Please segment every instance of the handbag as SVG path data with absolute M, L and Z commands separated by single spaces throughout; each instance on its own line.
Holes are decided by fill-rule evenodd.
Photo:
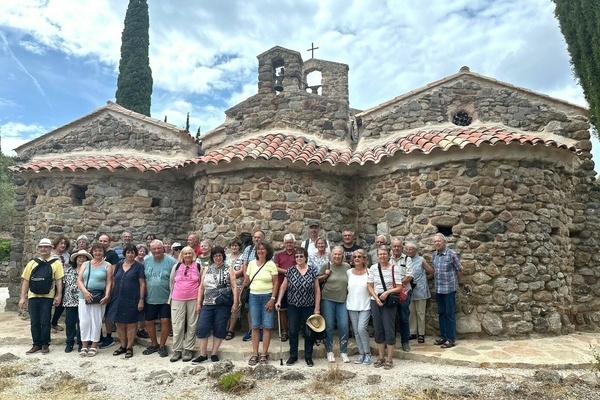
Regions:
M 322 293 L 326 283 L 327 283 L 328 277 L 329 276 L 327 276 L 324 281 L 320 283 L 320 289 L 321 293 Z M 331 264 L 332 263 L 328 262 L 328 267 L 327 265 L 326 271 L 329 270 L 331 270 Z
M 105 290 L 103 289 L 88 289 L 92 297 L 92 301 L 88 304 L 99 304 L 101 301 L 105 296 Z M 91 261 L 88 261 L 88 275 L 86 283 L 86 290 L 88 286 L 91 273 Z
M 248 286 L 243 287 L 240 298 L 242 302 L 247 303 L 249 302 L 250 292 L 250 286 L 254 279 L 266 263 L 266 261 L 265 263 L 259 267 L 258 271 L 254 274 L 248 285 Z
M 392 307 L 397 307 L 400 303 L 405 301 L 407 299 L 407 295 L 404 289 L 399 293 L 392 293 L 388 295 L 384 303 L 385 306 Z M 384 280 L 380 263 L 378 263 L 378 268 L 382 285 L 385 291 L 388 291 Z M 394 272 L 394 265 L 392 265 L 392 276 L 393 288 L 396 288 Z
M 225 283 L 225 280 L 223 268 L 222 266 L 219 270 L 219 285 L 217 286 L 218 294 L 215 300 L 215 305 L 219 305 L 232 306 L 234 302 L 234 298 L 232 288 Z M 215 275 L 213 268 L 212 274 Z

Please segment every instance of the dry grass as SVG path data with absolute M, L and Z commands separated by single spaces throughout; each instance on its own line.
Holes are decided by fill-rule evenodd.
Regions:
M 324 374 L 315 378 L 306 386 L 300 389 L 300 391 L 308 393 L 318 393 L 326 395 L 331 395 L 334 391 L 336 387 L 354 376 L 349 375 L 348 372 L 343 369 L 337 364 L 330 366 Z
M 25 369 L 26 365 L 21 363 L 12 363 L 0 366 L 0 392 L 4 391 L 16 385 L 16 381 L 12 378 L 19 374 Z

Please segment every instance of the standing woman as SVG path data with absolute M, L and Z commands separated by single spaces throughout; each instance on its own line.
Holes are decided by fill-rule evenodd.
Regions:
M 136 247 L 138 251 L 135 260 L 140 263 L 143 264 L 144 264 L 144 258 L 147 254 L 148 256 L 149 251 L 148 247 L 144 244 L 138 244 Z
M 113 352 L 113 356 L 117 356 L 125 353 L 125 358 L 129 358 L 133 357 L 133 348 L 137 331 L 137 324 L 143 317 L 141 313 L 144 307 L 144 298 L 146 290 L 146 283 L 144 269 L 144 265 L 135 260 L 138 253 L 137 247 L 133 245 L 126 245 L 122 251 L 126 258 L 117 264 L 114 276 L 114 281 L 109 310 L 108 308 L 107 319 L 117 324 L 117 331 L 121 344 L 119 348 Z
M 325 345 L 327 353 L 327 358 L 329 362 L 335 362 L 335 357 L 333 351 L 333 341 L 334 327 L 337 322 L 340 346 L 340 355 L 343 362 L 348 364 L 349 360 L 347 353 L 349 331 L 348 314 L 346 306 L 348 281 L 347 271 L 351 266 L 344 261 L 343 248 L 340 246 L 335 246 L 331 253 L 331 262 L 326 262 L 320 266 L 319 275 L 319 280 L 322 284 L 321 303 L 321 308 L 322 314 L 325 320 L 326 332 Z
M 237 308 L 239 301 L 234 270 L 225 265 L 225 252 L 223 247 L 216 246 L 211 250 L 210 257 L 211 263 L 208 267 L 203 269 L 201 283 L 198 291 L 197 310 L 200 315 L 198 323 L 198 336 L 200 340 L 200 355 L 193 362 L 198 363 L 208 359 L 207 354 L 208 338 L 212 329 L 213 339 L 210 359 L 213 363 L 219 361 L 218 352 L 220 346 L 226 335 L 227 326 L 231 313 Z
M 244 261 L 241 255 L 241 250 L 242 242 L 237 236 L 229 243 L 230 254 L 226 256 L 225 262 L 229 268 L 233 270 L 235 274 L 237 291 L 238 291 L 238 300 L 241 290 L 244 276 L 243 273 L 243 265 Z M 236 322 L 240 317 L 241 311 L 241 307 L 239 307 L 233 311 L 229 321 L 225 340 L 230 340 L 234 338 L 234 333 Z
M 97 354 L 97 346 L 100 339 L 102 325 L 102 321 L 108 301 L 109 301 L 113 283 L 113 268 L 111 264 L 103 259 L 104 255 L 104 248 L 102 244 L 98 243 L 94 243 L 91 248 L 93 259 L 83 264 L 82 269 L 78 277 L 78 286 L 80 291 L 79 298 L 79 308 L 78 306 L 82 342 L 83 346 L 79 356 L 84 356 L 92 357 Z M 104 291 L 103 297 L 99 298 L 99 302 L 93 302 L 94 298 L 91 293 Z
M 282 300 L 287 290 L 288 306 L 288 316 L 290 356 L 285 365 L 292 365 L 298 360 L 298 347 L 300 328 L 304 329 L 307 319 L 313 314 L 320 314 L 320 300 L 321 294 L 317 274 L 317 269 L 307 266 L 308 251 L 304 248 L 295 248 L 295 265 L 288 269 L 280 290 L 275 309 L 280 310 Z M 314 341 L 311 335 L 306 335 L 304 342 L 304 355 L 306 363 L 309 367 L 314 366 L 312 356 Z
M 179 255 L 178 263 L 173 266 L 170 276 L 170 280 L 171 294 L 170 298 L 172 323 L 173 329 L 173 355 L 169 361 L 175 362 L 183 358 L 183 361 L 187 362 L 192 360 L 194 353 L 197 324 L 198 319 L 197 304 L 197 300 L 200 286 L 201 274 L 199 266 L 195 260 L 196 256 L 192 247 L 186 246 L 181 251 Z
M 271 330 L 274 324 L 274 310 L 275 302 L 279 287 L 278 272 L 276 265 L 272 260 L 273 254 L 273 249 L 268 242 L 261 240 L 256 243 L 255 248 L 255 253 L 256 259 L 252 261 L 248 264 L 244 280 L 243 287 L 250 287 L 249 310 L 251 325 L 251 335 L 253 354 L 249 360 L 249 365 L 253 366 L 258 363 L 263 364 L 267 364 L 269 358 L 268 353 L 271 337 Z M 259 358 L 259 332 L 262 327 L 263 333 L 263 351 Z
M 348 294 L 346 304 L 354 333 L 359 353 L 359 357 L 355 360 L 355 364 L 363 364 L 367 365 L 371 364 L 371 358 L 369 336 L 367 329 L 368 324 L 371 313 L 370 296 L 367 285 L 368 279 L 368 272 L 366 264 L 366 254 L 364 250 L 360 249 L 352 252 L 353 264 L 355 266 L 347 271 L 348 279 Z
M 81 343 L 78 312 L 79 300 L 78 276 L 82 269 L 82 265 L 87 261 L 91 261 L 92 257 L 86 250 L 80 250 L 72 255 L 70 259 L 72 261 L 64 268 L 63 285 L 64 289 L 63 304 L 66 311 L 65 327 L 66 333 L 66 343 L 65 352 L 68 353 L 72 352 L 75 343 L 77 340 L 80 352 L 82 347 Z
M 412 258 L 413 274 L 413 282 L 416 286 L 412 289 L 412 296 L 410 306 L 409 320 L 411 339 L 418 338 L 418 343 L 425 343 L 425 321 L 426 305 L 427 301 L 431 296 L 428 283 L 428 279 L 433 278 L 434 272 L 433 268 L 429 264 L 422 256 L 417 253 L 418 249 L 416 244 L 408 241 L 405 245 L 406 254 Z
M 375 332 L 374 336 L 378 349 L 378 359 L 374 365 L 377 368 L 391 369 L 393 366 L 394 347 L 396 342 L 395 331 L 395 318 L 397 310 L 397 305 L 390 305 L 386 304 L 386 300 L 390 294 L 399 292 L 404 289 L 400 282 L 394 289 L 394 280 L 400 281 L 400 266 L 395 266 L 390 262 L 389 249 L 387 245 L 382 245 L 377 250 L 379 263 L 372 265 L 369 270 L 368 277 L 368 289 L 371 296 L 371 310 Z
M 58 258 L 62 262 L 64 271 L 69 267 L 70 258 L 68 252 L 70 245 L 70 240 L 63 236 L 61 236 L 53 241 L 53 249 L 51 253 L 51 258 Z M 56 333 L 59 331 L 63 331 L 63 327 L 58 324 L 60 318 L 64 310 L 62 302 L 59 306 L 55 307 L 53 316 L 51 322 L 52 333 Z M 64 300 L 64 292 L 63 294 L 63 298 Z M 64 290 L 64 284 L 63 287 Z
M 316 239 L 315 246 L 317 251 L 309 256 L 307 263 L 309 266 L 314 267 L 318 269 L 324 264 L 330 260 L 329 255 L 327 252 L 327 242 L 322 236 Z

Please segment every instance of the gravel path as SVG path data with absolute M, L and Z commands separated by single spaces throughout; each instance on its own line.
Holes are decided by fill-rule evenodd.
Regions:
M 26 347 L 21 345 L 3 345 L 0 351 L 0 398 L 13 399 L 112 399 L 120 397 L 127 399 L 216 399 L 257 397 L 262 400 L 273 399 L 404 399 L 513 399 L 517 398 L 554 399 L 599 399 L 600 393 L 594 375 L 583 370 L 547 371 L 515 369 L 489 369 L 449 366 L 397 360 L 393 369 L 387 371 L 369 366 L 350 364 L 330 364 L 321 359 L 315 360 L 315 368 L 307 368 L 302 360 L 292 367 L 280 366 L 278 360 L 271 361 L 269 365 L 251 369 L 243 362 L 203 363 L 197 366 L 181 362 L 172 363 L 158 355 L 142 356 L 140 346 L 135 347 L 135 356 L 129 360 L 111 355 L 116 347 L 103 350 L 94 358 L 80 358 L 76 352 L 65 354 L 62 347 L 52 346 L 50 354 L 25 356 Z M 217 378 L 209 376 L 228 366 L 246 373 L 245 384 L 252 387 L 236 394 L 222 392 L 217 387 Z

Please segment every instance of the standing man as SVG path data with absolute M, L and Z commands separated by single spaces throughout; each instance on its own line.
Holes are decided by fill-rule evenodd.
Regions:
M 129 231 L 124 231 L 121 236 L 122 241 L 122 245 L 119 245 L 114 248 L 114 250 L 118 256 L 119 257 L 119 261 L 123 261 L 125 259 L 125 255 L 123 254 L 123 250 L 126 246 L 131 245 L 132 245 L 133 241 L 133 234 Z
M 455 252 L 446 246 L 446 237 L 439 233 L 433 236 L 435 251 L 432 256 L 432 260 L 434 271 L 434 282 L 439 319 L 440 338 L 434 343 L 442 348 L 450 348 L 455 346 L 456 334 L 455 298 L 463 268 Z
M 164 254 L 164 246 L 162 241 L 156 239 L 151 242 L 150 249 L 151 254 L 145 257 L 144 264 L 146 279 L 147 294 L 145 306 L 145 325 L 152 344 L 143 351 L 143 355 L 149 355 L 157 352 L 162 357 L 167 357 L 169 353 L 166 345 L 171 329 L 171 308 L 168 302 L 170 294 L 170 276 L 172 268 L 177 262 L 173 258 Z M 157 338 L 156 327 L 154 321 L 159 318 L 161 322 L 161 332 L 160 343 Z
M 369 252 L 370 264 L 371 265 L 372 265 L 378 262 L 378 256 L 377 254 L 379 247 L 386 245 L 387 245 L 387 239 L 385 235 L 377 235 L 375 241 L 375 245 L 373 249 Z
M 399 239 L 396 238 L 391 241 L 391 253 L 390 262 L 396 266 L 401 272 L 400 277 L 395 277 L 397 285 L 403 285 L 407 294 L 407 297 L 405 301 L 398 304 L 398 312 L 402 347 L 403 351 L 408 352 L 410 351 L 409 341 L 410 339 L 410 304 L 412 292 L 411 283 L 413 279 L 413 266 L 412 259 L 403 253 L 403 242 Z
M 116 266 L 120 262 L 118 254 L 114 250 L 110 249 L 110 244 L 111 240 L 108 234 L 101 234 L 98 239 L 98 242 L 103 246 L 104 250 L 104 260 L 111 264 L 114 272 Z M 105 317 L 106 336 L 102 338 L 98 345 L 100 349 L 106 348 L 111 346 L 114 344 L 114 340 L 112 337 L 112 333 L 115 328 L 113 322 L 106 318 Z M 108 309 L 109 305 L 107 304 L 105 315 L 108 315 Z
M 309 226 L 309 238 L 302 242 L 301 247 L 305 248 L 310 256 L 317 253 L 316 242 L 319 237 L 320 224 L 319 221 L 313 220 L 309 220 L 308 224 Z M 330 244 L 326 239 L 326 253 L 329 257 L 331 252 L 330 248 L 331 248 Z
M 61 304 L 61 296 L 63 288 L 62 281 L 64 273 L 61 261 L 57 258 L 51 258 L 52 243 L 48 238 L 42 238 L 39 243 L 37 249 L 39 257 L 28 262 L 22 274 L 22 285 L 18 307 L 22 310 L 28 307 L 33 345 L 25 354 L 31 354 L 41 351 L 42 354 L 48 354 L 49 350 L 51 327 L 51 316 L 52 306 L 57 306 Z
M 187 239 L 187 245 L 193 249 L 196 255 L 196 257 L 199 257 L 202 253 L 202 251 L 200 245 L 200 240 L 198 234 L 194 233 L 190 233 Z
M 344 252 L 344 258 L 346 263 L 353 267 L 353 258 L 352 256 L 354 251 L 362 248 L 355 243 L 354 232 L 350 230 L 344 230 L 342 233 L 342 248 Z M 368 265 L 367 268 L 368 270 Z
M 262 230 L 258 230 L 253 233 L 252 239 L 252 244 L 246 247 L 243 252 L 241 256 L 243 261 L 243 272 L 244 278 L 246 275 L 247 267 L 250 262 L 256 259 L 255 247 L 257 243 L 265 239 L 265 234 Z M 252 337 L 252 330 L 250 329 L 243 337 L 243 341 L 250 341 Z M 250 313 L 248 313 L 248 322 L 249 328 L 251 328 Z M 259 337 L 262 341 L 262 330 L 260 330 L 260 335 Z M 252 279 L 252 277 L 249 278 Z
M 279 287 L 281 288 L 288 269 L 295 265 L 295 252 L 296 240 L 294 234 L 289 233 L 284 236 L 284 249 L 275 255 L 274 260 L 278 270 Z M 280 319 L 281 329 L 281 341 L 286 342 L 288 339 L 288 330 L 287 307 L 288 304 L 287 299 L 287 293 L 284 293 L 281 299 L 280 308 L 278 308 L 278 314 Z

